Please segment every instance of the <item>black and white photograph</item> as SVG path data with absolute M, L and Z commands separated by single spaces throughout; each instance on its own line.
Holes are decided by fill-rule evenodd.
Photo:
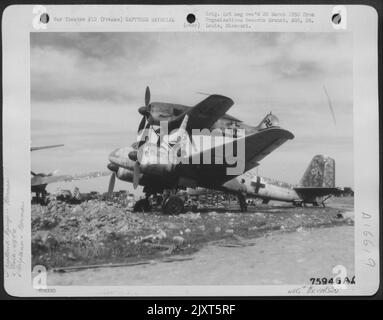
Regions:
M 289 284 L 310 282 L 310 278 L 331 278 L 333 266 L 343 265 L 351 281 L 354 275 L 353 212 L 353 162 L 352 41 L 349 33 L 220 33 L 31 33 L 31 90 L 32 246 L 33 264 L 71 272 L 48 276 L 59 284 L 176 284 L 238 284 Z M 183 151 L 187 157 L 213 152 L 210 162 L 169 164 L 145 154 L 145 150 L 173 152 L 186 116 L 185 137 L 193 145 Z M 215 150 L 233 139 L 243 139 L 244 151 L 238 143 L 238 157 L 244 158 L 244 166 L 236 165 L 238 173 L 228 174 L 225 163 Z M 130 263 L 140 265 L 109 269 L 101 272 L 87 266 Z M 208 143 L 191 129 L 206 129 L 205 137 L 213 137 L 213 145 Z M 225 129 L 243 130 L 245 135 L 230 139 Z M 174 259 L 173 263 L 150 265 L 153 260 Z M 160 130 L 160 121 L 168 126 L 169 140 Z M 222 130 L 222 135 L 210 135 L 213 129 Z M 136 154 L 145 149 L 140 160 Z M 241 162 L 233 156 L 234 164 Z
M 49 23 L 62 23 L 48 9 L 39 23 L 49 26 L 29 33 L 29 55 L 28 154 L 26 167 L 30 167 L 30 186 L 24 186 L 30 200 L 21 209 L 28 211 L 30 264 L 22 267 L 30 270 L 32 288 L 47 294 L 54 288 L 86 287 L 89 293 L 95 287 L 159 288 L 160 295 L 177 295 L 178 289 L 207 286 L 206 292 L 199 290 L 200 295 L 219 295 L 236 286 L 248 288 L 242 294 L 268 294 L 276 287 L 291 295 L 335 295 L 356 288 L 358 280 L 357 218 L 359 209 L 357 197 L 363 197 L 366 180 L 358 178 L 361 159 L 355 156 L 359 144 L 360 92 L 355 83 L 355 61 L 368 61 L 370 51 L 355 52 L 355 38 L 352 30 L 303 30 L 233 31 L 226 25 L 227 31 L 195 31 L 77 30 L 50 30 Z M 208 11 L 205 24 L 218 24 L 229 16 L 235 16 L 235 11 L 216 16 Z M 315 19 L 316 15 L 305 9 L 302 19 Z M 198 15 L 195 23 L 189 16 L 185 24 L 203 23 Z M 297 15 L 286 14 L 285 21 L 294 22 Z M 328 25 L 340 23 L 336 17 Z M 155 290 L 143 294 L 153 295 Z

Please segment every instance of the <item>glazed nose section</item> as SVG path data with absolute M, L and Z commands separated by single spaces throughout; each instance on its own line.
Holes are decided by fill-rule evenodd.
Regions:
M 118 164 L 119 161 L 122 156 L 122 148 L 120 148 L 113 150 L 109 155 L 109 161 L 114 164 Z
M 116 166 L 121 167 L 128 169 L 134 168 L 133 167 L 135 162 L 130 159 L 129 155 L 133 150 L 133 148 L 129 147 L 125 147 L 127 148 L 122 148 L 116 149 L 109 154 L 109 157 L 110 165 L 108 165 L 108 168 L 113 171 Z

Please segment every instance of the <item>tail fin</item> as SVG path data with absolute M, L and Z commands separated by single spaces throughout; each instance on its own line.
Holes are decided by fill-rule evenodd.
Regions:
M 305 172 L 301 180 L 299 185 L 302 187 L 314 187 L 335 188 L 335 160 L 329 157 L 322 155 L 317 155 L 313 157 L 313 158 Z

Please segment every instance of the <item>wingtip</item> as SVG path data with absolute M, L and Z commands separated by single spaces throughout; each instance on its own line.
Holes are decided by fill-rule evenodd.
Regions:
M 213 94 L 208 97 L 214 99 L 219 99 L 223 101 L 221 102 L 224 102 L 229 105 L 233 105 L 234 103 L 234 101 L 230 98 L 226 96 L 218 94 Z
M 257 131 L 256 132 L 274 131 L 283 133 L 286 139 L 294 139 L 295 137 L 293 133 L 286 129 L 279 127 L 271 127 L 263 130 Z

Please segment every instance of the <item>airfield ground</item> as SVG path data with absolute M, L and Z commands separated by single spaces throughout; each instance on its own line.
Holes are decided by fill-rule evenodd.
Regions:
M 334 230 L 341 226 L 353 231 L 353 198 L 335 198 L 328 202 L 328 207 L 306 207 L 298 208 L 278 203 L 249 208 L 249 212 L 241 213 L 237 209 L 223 210 L 202 210 L 196 213 L 189 212 L 176 216 L 167 216 L 159 212 L 133 213 L 118 204 L 95 200 L 76 205 L 57 202 L 52 202 L 48 206 L 32 205 L 32 265 L 43 265 L 52 271 L 73 271 L 85 267 L 97 265 L 123 264 L 132 265 L 155 261 L 178 259 L 188 259 L 203 248 L 214 246 L 223 247 L 228 250 L 246 246 L 253 240 L 263 242 L 266 249 L 268 241 L 271 237 L 295 234 L 302 235 L 317 229 L 330 228 Z
M 288 285 L 292 288 L 298 288 L 300 293 L 313 294 L 317 291 L 308 291 L 312 284 L 312 279 L 330 279 L 334 277 L 333 268 L 339 265 L 344 266 L 350 280 L 355 276 L 354 256 L 354 226 L 337 226 L 332 228 L 315 228 L 299 232 L 283 233 L 277 233 L 264 237 L 235 242 L 225 240 L 216 242 L 211 242 L 194 254 L 190 256 L 190 260 L 182 261 L 176 260 L 171 263 L 166 263 L 159 260 L 153 260 L 144 264 L 107 268 L 87 269 L 64 273 L 48 272 L 47 281 L 48 286 L 90 286 L 94 285 L 107 286 L 151 286 L 147 294 L 156 295 L 153 286 L 168 286 L 172 285 L 201 286 L 213 285 L 224 286 L 239 285 L 236 295 L 251 295 L 256 292 L 249 289 L 248 285 Z M 220 287 L 212 295 L 235 295 L 233 289 Z M 209 291 L 200 288 L 200 294 L 205 295 Z M 326 286 L 317 286 L 318 293 Z M 258 294 L 264 294 L 265 290 L 258 290 Z M 169 296 L 171 291 L 167 289 L 165 294 Z M 225 244 L 237 244 L 229 247 Z

